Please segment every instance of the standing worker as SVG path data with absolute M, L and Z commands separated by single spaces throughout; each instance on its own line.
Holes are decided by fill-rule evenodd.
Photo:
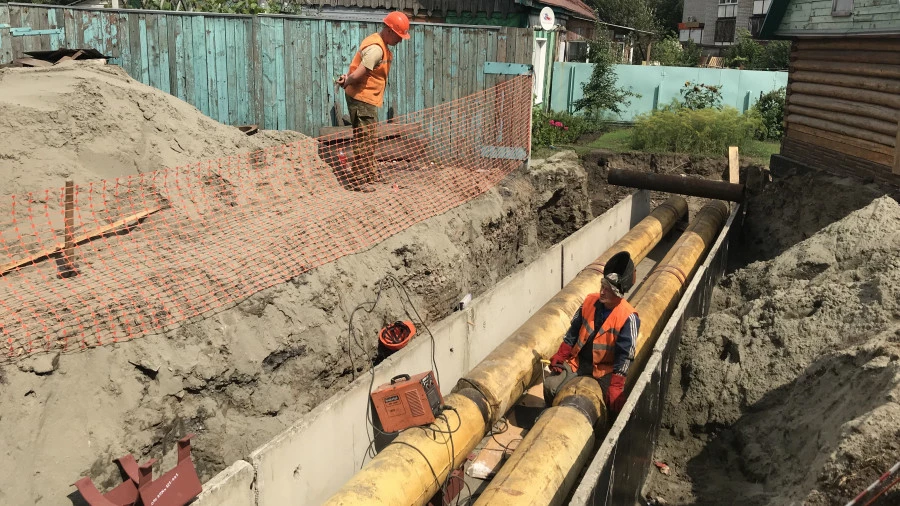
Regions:
M 551 375 L 544 380 L 544 393 L 547 406 L 552 405 L 553 399 L 568 381 L 578 376 L 592 376 L 598 381 L 604 392 L 607 407 L 618 414 L 626 399 L 624 394 L 625 380 L 630 365 L 634 358 L 640 323 L 638 315 L 634 308 L 623 297 L 634 282 L 634 265 L 628 252 L 619 252 L 605 264 L 600 292 L 588 295 L 572 319 L 571 324 L 557 352 L 550 360 Z
M 409 39 L 409 18 L 402 12 L 396 11 L 388 14 L 383 20 L 384 25 L 380 32 L 368 36 L 361 43 L 359 49 L 350 64 L 348 73 L 341 75 L 337 82 L 345 91 L 349 114 L 351 118 L 354 140 L 354 153 L 348 187 L 356 191 L 370 192 L 376 190 L 370 183 L 381 181 L 382 176 L 376 165 L 374 153 L 375 149 L 376 135 L 375 128 L 377 109 L 382 107 L 387 78 L 392 62 L 392 54 L 388 47 L 396 45 L 403 39 Z

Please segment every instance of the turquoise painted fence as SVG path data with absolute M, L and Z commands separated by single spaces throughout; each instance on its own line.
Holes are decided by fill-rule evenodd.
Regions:
M 723 104 L 732 106 L 741 111 L 746 111 L 757 101 L 760 94 L 787 86 L 788 72 L 758 71 L 680 67 L 624 65 L 616 65 L 617 86 L 636 92 L 641 97 L 632 97 L 629 106 L 615 119 L 630 123 L 638 114 L 648 113 L 681 97 L 680 93 L 686 81 L 713 85 L 722 85 Z M 593 66 L 586 63 L 558 63 L 554 65 L 550 108 L 555 111 L 573 111 L 572 103 L 583 97 L 582 86 L 589 80 Z
M 254 16 L 152 11 L 68 8 L 28 4 L 0 5 L 0 39 L 0 64 L 7 63 L 29 51 L 92 47 L 113 58 L 112 62 L 121 65 L 133 78 L 185 100 L 216 120 L 228 124 L 258 124 L 267 129 L 290 129 L 316 136 L 320 127 L 333 124 L 334 78 L 345 70 L 363 37 L 380 29 L 380 24 L 271 15 Z M 414 24 L 411 30 L 412 38 L 394 47 L 394 58 L 381 120 L 455 100 L 494 85 L 506 76 L 484 75 L 483 68 L 485 61 L 531 63 L 533 48 L 533 30 L 520 28 Z M 14 37 L 11 28 L 29 28 L 30 32 L 19 30 Z

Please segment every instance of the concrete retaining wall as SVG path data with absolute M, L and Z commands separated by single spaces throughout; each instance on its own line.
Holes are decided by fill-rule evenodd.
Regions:
M 463 310 L 432 326 L 434 345 L 424 328 L 409 346 L 390 357 L 374 369 L 374 377 L 366 373 L 267 443 L 249 455 L 253 475 L 248 475 L 247 462 L 240 461 L 205 484 L 202 506 L 214 504 L 268 506 L 288 504 L 320 504 L 340 488 L 364 463 L 369 445 L 369 431 L 365 417 L 370 388 L 388 382 L 392 376 L 403 373 L 413 374 L 431 369 L 432 345 L 443 391 L 448 392 L 463 374 L 473 367 L 554 295 L 584 267 L 601 254 L 650 212 L 649 192 L 641 191 L 621 202 L 565 240 L 546 251 L 540 258 L 502 281 Z

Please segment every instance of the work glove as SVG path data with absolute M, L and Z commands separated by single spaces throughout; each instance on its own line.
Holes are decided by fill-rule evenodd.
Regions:
M 572 346 L 564 342 L 562 342 L 556 354 L 551 357 L 550 364 L 550 369 L 553 373 L 558 374 L 563 372 L 563 365 L 570 357 L 572 349 Z
M 614 412 L 618 413 L 622 408 L 625 402 L 626 398 L 624 394 L 625 382 L 626 377 L 617 373 L 613 373 L 608 390 L 608 395 L 607 404 Z

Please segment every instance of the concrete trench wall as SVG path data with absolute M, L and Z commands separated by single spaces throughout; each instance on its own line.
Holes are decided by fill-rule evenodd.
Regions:
M 729 244 L 739 231 L 743 210 L 737 206 L 732 212 L 703 264 L 697 271 L 659 338 L 645 367 L 628 398 L 622 411 L 605 437 L 572 496 L 569 506 L 638 504 L 643 485 L 651 466 L 654 449 L 657 441 L 668 388 L 685 321 L 690 318 L 707 314 L 714 288 L 725 272 L 727 264 Z
M 193 504 L 197 506 L 273 506 L 287 504 L 320 504 L 340 488 L 364 463 L 369 443 L 369 431 L 365 417 L 370 385 L 377 387 L 401 372 L 413 374 L 431 369 L 432 344 L 425 329 L 420 329 L 418 337 L 406 348 L 390 357 L 374 369 L 374 382 L 369 372 L 364 373 L 339 393 L 317 407 L 273 439 L 204 484 L 204 491 Z M 651 211 L 648 191 L 638 191 L 560 243 L 549 249 L 535 261 L 502 281 L 463 310 L 430 327 L 435 339 L 435 356 L 443 392 L 448 392 L 463 374 L 473 367 L 592 261 L 605 251 Z

